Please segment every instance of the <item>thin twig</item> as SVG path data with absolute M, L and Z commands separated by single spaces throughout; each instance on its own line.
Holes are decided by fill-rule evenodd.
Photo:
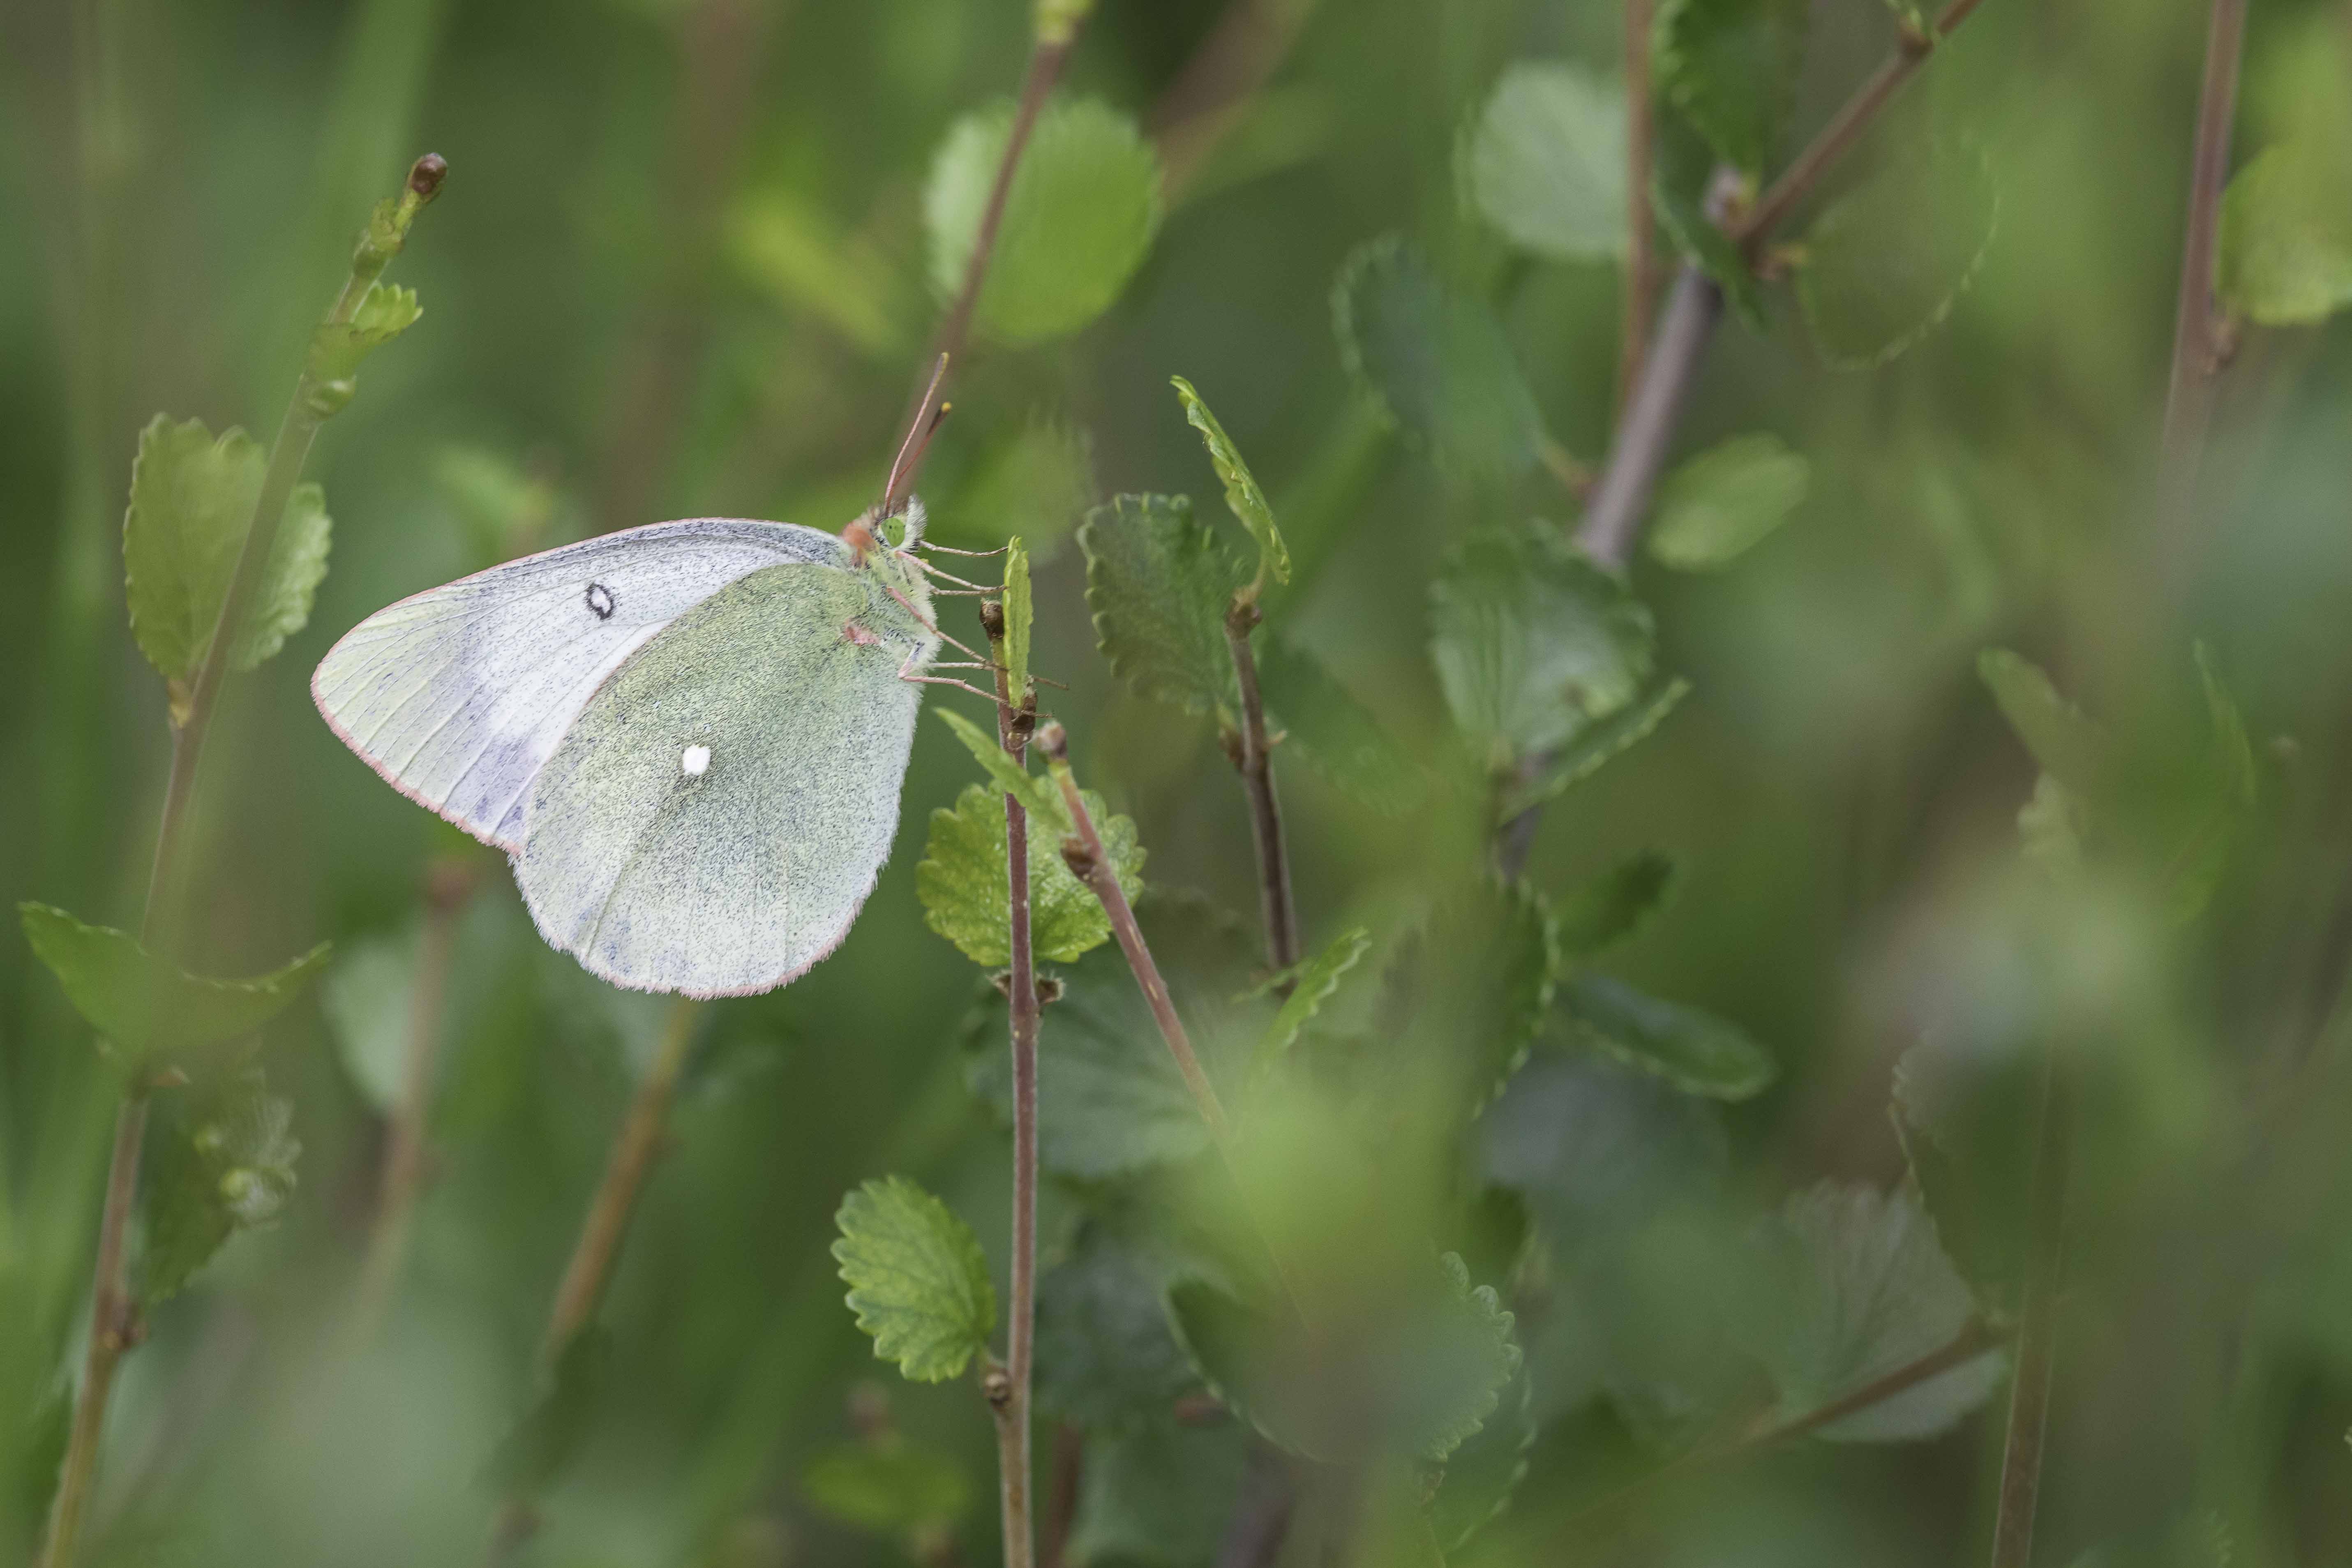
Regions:
M 354 1340 L 371 1338 L 388 1304 L 407 1252 L 416 1203 L 422 1188 L 447 981 L 455 959 L 457 929 L 476 886 L 476 868 L 470 859 L 450 857 L 435 861 L 426 873 L 425 919 L 410 998 L 400 1093 L 387 1130 L 376 1214 L 352 1319 Z
M 1627 189 L 1628 247 L 1623 280 L 1618 398 L 1621 410 L 1628 405 L 1635 389 L 1655 307 L 1657 273 L 1651 189 L 1654 139 L 1654 115 L 1650 53 L 1654 0 L 1624 0 L 1624 78 L 1627 94 Z
M 2058 1301 L 2062 1278 L 2073 1112 L 2067 1071 L 2055 1043 L 2046 1045 L 2039 1099 L 2039 1125 L 2032 1188 L 2029 1257 L 2001 1470 L 1991 1568 L 2025 1568 L 2030 1562 L 2054 1366 Z
M 1239 731 L 1228 737 L 1229 755 L 1241 776 L 1250 802 L 1252 830 L 1258 865 L 1261 910 L 1270 966 L 1276 974 L 1285 974 L 1300 962 L 1299 940 L 1280 807 L 1272 772 L 1268 730 L 1250 637 L 1262 616 L 1254 595 L 1236 595 L 1225 616 L 1224 627 L 1236 675 L 1241 710 Z M 1277 993 L 1287 998 L 1293 984 L 1286 979 L 1276 984 Z
M 1006 1397 L 991 1401 L 998 1437 L 1004 1561 L 1008 1568 L 1029 1568 L 1034 1560 L 1034 1498 L 1030 1426 L 1035 1314 L 1036 1208 L 1038 1180 L 1038 1060 L 1039 1000 L 1034 965 L 1027 815 L 1020 802 L 1008 793 L 1004 797 L 1008 882 L 1008 990 L 1013 1097 L 1013 1191 Z M 1004 656 L 1005 620 L 1000 602 L 983 600 L 981 617 L 992 649 L 1001 746 L 1017 766 L 1022 764 L 1034 715 L 1024 695 L 1013 692 Z
M 240 631 L 317 429 L 348 397 L 348 384 L 329 388 L 306 365 L 275 437 L 263 482 L 203 659 L 188 691 L 173 690 L 173 755 L 141 924 L 142 943 L 164 965 L 177 953 L 179 889 L 184 879 L 184 827 L 204 746 Z M 91 1328 L 64 1457 L 39 1560 L 41 1568 L 70 1568 L 94 1476 L 105 1411 L 119 1359 L 142 1334 L 125 1278 L 126 1230 L 137 1190 L 150 1086 L 143 1077 L 132 1078 L 118 1112 L 91 1289 Z M 412 166 L 389 236 L 371 225 L 354 251 L 344 284 L 323 325 L 348 326 L 366 292 L 401 247 L 414 216 L 437 192 L 447 169 L 442 159 L 429 154 Z
M 2196 133 L 2162 442 L 2159 489 L 2158 558 L 2168 588 L 2183 563 L 2219 375 L 2231 354 L 2228 325 L 2215 295 L 2220 212 L 2228 173 L 2248 0 L 2214 0 L 2210 15 Z

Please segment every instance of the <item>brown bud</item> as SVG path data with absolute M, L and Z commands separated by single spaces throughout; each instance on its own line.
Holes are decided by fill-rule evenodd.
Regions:
M 1036 742 L 1050 759 L 1058 762 L 1066 760 L 1067 738 L 1066 729 L 1056 721 L 1048 721 L 1036 732 Z
M 981 1386 L 984 1396 L 992 1409 L 1001 1411 L 1009 1405 L 1013 1392 L 1012 1379 L 1006 1370 L 1001 1367 L 992 1367 L 983 1374 Z
M 408 176 L 407 188 L 423 201 L 432 200 L 446 178 L 448 167 L 445 160 L 437 153 L 427 153 L 415 162 Z
M 1005 616 L 1001 602 L 994 599 L 984 599 L 980 602 L 979 612 L 981 624 L 986 636 L 991 642 L 1002 641 L 1005 635 Z

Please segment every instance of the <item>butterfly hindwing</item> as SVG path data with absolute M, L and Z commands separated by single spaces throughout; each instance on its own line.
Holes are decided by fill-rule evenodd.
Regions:
M 512 853 L 521 847 L 530 784 L 600 683 L 672 620 L 733 582 L 782 562 L 846 563 L 848 550 L 835 535 L 785 523 L 705 518 L 656 524 L 599 537 L 501 565 L 400 602 L 362 622 L 330 651 L 312 679 L 313 699 L 333 730 L 398 789 L 478 837 Z
M 924 604 L 921 587 L 885 555 L 866 567 L 782 564 L 744 576 L 677 618 L 623 663 L 583 705 L 532 785 L 516 875 L 542 934 L 600 976 L 624 986 L 709 995 L 765 990 L 799 975 L 839 943 L 871 889 L 894 837 L 920 688 L 899 679 L 905 664 L 929 660 L 932 639 L 888 586 Z

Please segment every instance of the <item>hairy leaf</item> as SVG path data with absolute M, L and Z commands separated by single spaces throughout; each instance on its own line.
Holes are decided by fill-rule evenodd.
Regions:
M 831 1247 L 859 1327 L 874 1338 L 877 1357 L 896 1362 L 909 1380 L 939 1383 L 961 1374 L 974 1354 L 984 1353 L 995 1323 L 996 1300 L 982 1251 L 969 1227 L 940 1201 L 903 1177 L 871 1180 L 846 1196 L 835 1218 L 842 1236 Z
M 1272 721 L 1282 731 L 1282 755 L 1296 754 L 1327 782 L 1361 805 L 1391 816 L 1410 810 L 1426 796 L 1427 784 L 1420 764 L 1397 743 L 1373 715 L 1309 650 L 1295 640 L 1268 628 L 1254 638 L 1261 693 Z
M 1150 248 L 1161 216 L 1158 159 L 1132 119 L 1095 100 L 1053 100 L 1040 113 L 1009 188 L 992 259 L 975 308 L 975 323 L 985 334 L 1011 343 L 1036 342 L 1076 331 L 1103 312 L 1118 296 Z M 942 299 L 953 299 L 963 286 L 989 197 L 1011 137 L 1014 110 L 1008 104 L 966 116 L 952 128 L 933 161 L 924 201 L 932 282 Z
M 917 867 L 917 887 L 929 928 L 952 942 L 972 962 L 992 969 L 1010 963 L 1009 889 L 1004 809 L 1000 793 L 976 784 L 965 787 L 952 809 L 940 808 L 932 812 L 925 858 Z M 1110 926 L 1100 904 L 1069 869 L 1060 852 L 1063 830 L 1033 814 L 1028 819 L 1032 949 L 1038 961 L 1068 963 L 1111 937 Z M 1144 855 L 1132 819 L 1112 815 L 1100 796 L 1084 791 L 1082 797 L 1097 827 L 1120 886 L 1131 900 L 1141 894 Z
M 56 975 L 75 1008 L 111 1047 L 134 1063 L 200 1058 L 219 1047 L 250 1035 L 288 1005 L 325 963 L 331 949 L 325 943 L 268 974 L 239 982 L 193 977 L 152 957 L 129 933 L 90 925 L 50 906 L 29 902 L 18 905 L 23 928 L 36 955 Z
M 2273 326 L 2316 324 L 2352 302 L 2352 157 L 2335 139 L 2312 137 L 2265 149 L 2232 176 L 2222 198 L 2216 285 L 2226 305 L 2252 322 Z
M 1223 618 L 1234 594 L 1247 579 L 1243 569 L 1192 512 L 1189 500 L 1181 497 L 1123 495 L 1091 511 L 1076 535 L 1088 564 L 1087 595 L 1100 647 L 1118 674 L 1139 695 L 1197 714 L 1237 711 L 1239 700 Z
M 940 1529 L 953 1524 L 968 1511 L 974 1490 L 964 1466 L 951 1455 L 894 1436 L 884 1441 L 838 1446 L 821 1454 L 801 1474 L 801 1490 L 815 1510 L 831 1519 L 874 1533 L 898 1534 Z
M 1034 616 L 1029 557 L 1019 535 L 1008 542 L 1001 601 L 1004 622 L 1003 653 L 1011 700 L 1017 710 L 1027 689 Z
M 1055 858 L 1059 858 L 1058 837 L 1075 833 L 1075 823 L 1056 784 L 1049 779 L 1027 773 L 1023 765 L 1003 750 L 999 742 L 961 713 L 943 708 L 935 710 L 969 750 L 989 777 L 990 787 L 1018 799 L 1037 826 L 1051 828 L 1055 834 Z
M 1787 132 L 1803 58 L 1811 7 L 1807 0 L 1669 0 L 1655 17 L 1654 69 L 1662 94 L 1691 121 L 1720 160 L 1751 176 L 1762 174 L 1776 159 Z
M 1731 1102 L 1752 1098 L 1778 1078 L 1778 1065 L 1772 1057 L 1734 1025 L 1698 1009 L 1651 997 L 1611 977 L 1588 973 L 1568 980 L 1560 988 L 1560 1003 L 1578 1037 L 1629 1063 L 1655 1073 L 1685 1092 Z
M 1227 507 L 1259 546 L 1258 578 L 1270 576 L 1277 583 L 1287 583 L 1291 570 L 1288 552 L 1266 499 L 1237 449 L 1205 403 L 1188 381 L 1180 376 L 1171 378 L 1184 405 L 1188 423 L 1201 432 L 1205 447 L 1223 487 Z
M 1519 248 L 1562 259 L 1607 259 L 1623 255 L 1627 244 L 1626 106 L 1622 83 L 1567 60 L 1522 60 L 1507 67 L 1480 112 L 1465 129 L 1456 147 L 1456 184 L 1464 200 Z
M 1990 648 L 1979 655 L 1978 670 L 2006 718 L 2037 763 L 2060 783 L 2087 798 L 2100 793 L 2108 743 L 2104 731 L 2059 693 L 2046 673 L 2021 656 L 2006 649 Z
M 262 1070 L 249 1068 L 161 1100 L 150 1126 L 141 1201 L 144 1220 L 138 1283 L 142 1304 L 152 1307 L 173 1295 L 239 1230 L 261 1227 L 274 1220 L 293 1191 L 300 1145 L 290 1134 L 292 1102 L 269 1094 Z
M 1366 928 L 1355 927 L 1344 932 L 1294 972 L 1292 993 L 1284 1002 L 1256 1047 L 1255 1064 L 1257 1071 L 1266 1071 L 1286 1053 L 1371 946 L 1371 934 Z
M 1570 960 L 1584 960 L 1630 938 L 1656 917 L 1673 899 L 1679 870 L 1673 858 L 1656 850 L 1643 850 L 1631 856 L 1555 902 L 1562 954 Z
M 1506 821 L 1532 807 L 1547 804 L 1600 771 L 1608 763 L 1651 735 L 1691 689 L 1688 681 L 1677 676 L 1659 684 L 1606 719 L 1588 725 L 1568 744 L 1553 753 L 1537 774 L 1505 793 L 1500 816 Z
M 152 665 L 169 680 L 191 680 L 210 646 L 262 488 L 268 459 L 262 448 L 241 430 L 230 429 L 215 441 L 200 420 L 175 425 L 160 414 L 142 431 L 124 528 L 127 595 L 133 634 Z M 230 668 L 247 671 L 271 657 L 308 619 L 317 586 L 324 575 L 331 530 L 319 486 L 304 483 L 292 492 L 240 633 L 231 646 Z
M 1633 701 L 1651 671 L 1654 635 L 1651 615 L 1616 578 L 1592 564 L 1547 524 L 1532 523 L 1513 531 L 1489 531 L 1456 550 L 1432 587 L 1433 658 L 1454 720 L 1493 771 L 1507 772 L 1524 755 L 1559 748 Z
M 1501 326 L 1480 301 L 1444 287 L 1418 252 L 1399 237 L 1391 237 L 1361 246 L 1343 265 L 1332 296 L 1335 325 L 1344 364 L 1400 428 L 1442 468 L 1474 481 L 1502 484 L 1535 464 L 1546 436 L 1538 411 Z
M 368 356 L 415 324 L 423 313 L 414 289 L 379 281 L 371 284 L 348 323 L 322 323 L 313 330 L 308 362 L 309 374 L 322 383 L 348 382 Z
M 1999 229 L 2000 193 L 1984 152 L 1974 145 L 1936 146 L 1897 158 L 1873 178 L 1829 206 L 1807 233 L 1795 281 L 1798 300 L 1823 355 L 1832 363 L 1861 369 L 1884 363 L 1920 341 L 1944 321 L 1981 269 Z
M 1652 553 L 1661 563 L 1685 571 L 1708 571 L 1727 566 L 1782 525 L 1804 499 L 1810 479 L 1810 462 L 1773 435 L 1760 434 L 1734 437 L 1684 462 L 1661 485 L 1647 543 Z
M 1950 1344 L 1969 1322 L 1976 1310 L 1967 1287 L 1938 1244 L 1934 1225 L 1906 1194 L 1824 1183 L 1794 1197 L 1757 1228 L 1764 1286 L 1759 1299 L 1738 1313 L 1735 1330 L 1772 1376 L 1783 1415 L 1797 1415 L 1819 1406 Z M 1983 1404 L 2004 1373 L 2003 1356 L 1993 1350 L 1819 1430 L 1822 1438 L 1848 1441 L 1906 1441 L 1936 1436 Z

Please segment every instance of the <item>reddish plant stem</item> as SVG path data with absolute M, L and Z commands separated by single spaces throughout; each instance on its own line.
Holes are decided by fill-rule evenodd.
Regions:
M 1627 190 L 1628 248 L 1623 281 L 1618 398 L 1621 410 L 1629 405 L 1636 386 L 1656 301 L 1657 270 L 1654 227 L 1651 205 L 1654 133 L 1651 47 L 1654 0 L 1624 0 L 1623 69 L 1627 93 Z
M 1298 964 L 1301 955 L 1281 811 L 1271 767 L 1270 746 L 1263 699 L 1249 637 L 1262 617 L 1254 595 L 1237 595 L 1229 608 L 1223 625 L 1236 675 L 1242 718 L 1237 732 L 1228 737 L 1229 753 L 1243 781 L 1250 803 L 1252 833 L 1258 864 L 1261 912 L 1270 967 L 1280 974 Z M 1287 980 L 1276 984 L 1276 992 L 1286 998 L 1293 987 Z

